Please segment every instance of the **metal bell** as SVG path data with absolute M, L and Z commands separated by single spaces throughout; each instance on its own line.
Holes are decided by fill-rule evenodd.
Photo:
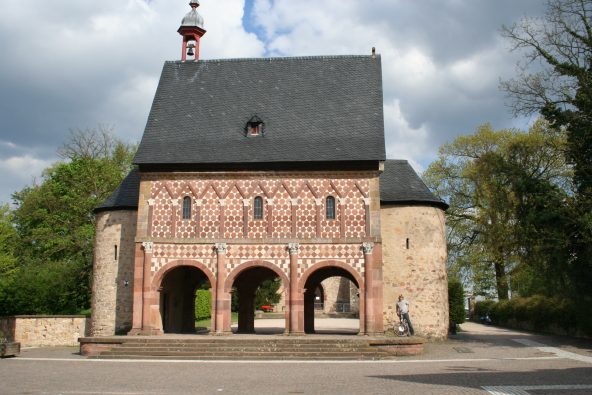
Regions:
M 194 52 L 195 45 L 191 43 L 192 44 L 189 44 L 187 48 L 188 48 L 187 53 L 188 56 L 194 56 L 195 53 Z

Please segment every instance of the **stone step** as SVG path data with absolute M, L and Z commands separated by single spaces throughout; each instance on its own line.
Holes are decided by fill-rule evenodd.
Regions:
M 186 355 L 190 356 L 195 355 L 201 355 L 214 356 L 218 355 L 223 356 L 261 356 L 265 355 L 284 356 L 321 356 L 325 355 L 330 356 L 348 356 L 350 357 L 358 355 L 387 355 L 379 352 L 358 352 L 354 351 L 344 352 L 296 352 L 274 351 L 273 352 L 257 351 L 242 352 L 240 351 L 212 351 L 208 352 L 190 351 L 179 350 L 165 351 L 157 351 L 151 350 L 141 351 L 137 351 L 133 353 L 120 353 L 112 351 L 103 352 L 101 356 L 116 355 L 146 355 L 151 356 L 182 355 Z
M 145 354 L 152 354 L 172 352 L 179 352 L 199 354 L 214 354 L 232 353 L 236 354 L 241 353 L 260 353 L 273 354 L 277 353 L 288 354 L 348 354 L 352 353 L 363 354 L 379 354 L 388 355 L 388 353 L 381 350 L 371 349 L 349 349 L 336 352 L 333 350 L 304 350 L 282 349 L 250 349 L 250 350 L 231 348 L 201 349 L 166 348 L 160 348 L 140 349 L 134 350 L 128 349 L 114 348 L 109 351 L 105 351 L 100 355 L 123 355 L 136 354 L 140 355 Z
M 353 356 L 345 356 L 340 354 L 336 355 L 329 355 L 325 354 L 321 356 L 279 356 L 272 354 L 265 354 L 267 355 L 253 356 L 234 355 L 226 356 L 218 355 L 214 356 L 194 355 L 188 356 L 170 355 L 164 356 L 142 355 L 121 355 L 105 356 L 101 355 L 88 358 L 93 359 L 111 359 L 115 360 L 120 359 L 149 360 L 157 359 L 158 360 L 209 360 L 213 361 L 240 360 L 259 360 L 264 361 L 273 360 L 292 361 L 313 360 L 347 361 L 356 360 L 389 360 L 396 359 L 392 356 L 388 355 L 361 355 L 357 354 Z

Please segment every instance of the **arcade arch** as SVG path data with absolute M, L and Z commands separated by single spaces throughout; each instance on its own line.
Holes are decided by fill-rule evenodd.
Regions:
M 288 312 L 285 312 L 283 317 L 284 321 L 282 325 L 275 328 L 255 329 L 255 310 L 257 306 L 255 304 L 256 293 L 258 289 L 264 281 L 269 280 L 279 279 L 282 283 L 284 291 L 288 289 L 289 283 L 285 274 L 272 264 L 265 262 L 258 261 L 244 264 L 233 272 L 226 281 L 225 286 L 225 290 L 236 294 L 235 299 L 238 303 L 238 325 L 236 333 L 283 333 L 288 327 Z
M 364 319 L 364 291 L 360 285 L 363 284 L 362 279 L 359 274 L 346 264 L 339 262 L 324 262 L 315 265 L 306 272 L 300 281 L 300 288 L 304 295 L 304 332 L 308 334 L 325 332 L 330 333 L 353 334 L 356 329 L 358 332 L 363 328 L 362 324 Z M 333 277 L 342 277 L 348 279 L 357 288 L 357 292 L 359 296 L 359 303 L 360 307 L 358 325 L 355 329 L 335 327 L 336 328 L 326 328 L 322 331 L 315 330 L 315 302 L 316 298 L 319 294 L 319 289 L 322 289 L 322 282 Z
M 189 265 L 180 263 L 176 263 L 160 273 L 159 272 L 156 279 L 160 285 L 158 289 L 160 293 L 159 304 L 160 315 L 162 327 L 164 333 L 195 333 L 195 313 L 196 291 L 201 288 L 208 289 L 214 293 L 212 287 L 211 276 L 196 265 Z

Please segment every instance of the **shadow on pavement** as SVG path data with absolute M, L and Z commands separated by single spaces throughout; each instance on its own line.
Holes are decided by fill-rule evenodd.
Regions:
M 479 368 L 472 366 L 457 366 L 447 368 L 445 373 L 408 375 L 385 375 L 367 376 L 371 378 L 421 384 L 442 385 L 458 387 L 479 389 L 484 386 L 522 386 L 545 385 L 568 385 L 583 384 L 592 385 L 592 368 L 543 369 L 526 372 L 502 372 L 491 369 Z M 571 392 L 560 392 L 566 394 Z M 592 391 L 588 389 L 588 394 Z

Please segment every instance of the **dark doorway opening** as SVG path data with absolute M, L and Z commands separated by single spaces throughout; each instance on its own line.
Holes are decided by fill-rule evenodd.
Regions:
M 276 315 L 272 315 L 262 312 L 267 307 L 272 307 L 274 298 L 262 297 L 262 294 L 269 293 L 269 289 L 277 289 L 281 288 L 281 280 L 277 274 L 272 270 L 268 268 L 259 266 L 255 266 L 247 269 L 240 273 L 233 282 L 232 310 L 238 313 L 238 324 L 234 333 L 252 334 L 259 333 L 263 334 L 282 333 L 285 331 L 285 314 Z M 278 294 L 275 303 L 279 302 L 281 296 Z M 255 320 L 258 317 L 258 324 L 256 329 Z M 266 316 L 272 316 L 269 320 L 265 319 Z
M 359 321 L 360 317 L 358 313 L 353 320 L 342 317 L 331 320 L 323 317 L 323 328 L 315 328 L 315 312 L 319 313 L 317 301 L 319 296 L 319 289 L 323 290 L 323 308 L 327 309 L 327 294 L 328 290 L 321 283 L 326 280 L 335 277 L 344 278 L 350 280 L 339 285 L 336 292 L 343 292 L 342 288 L 349 288 L 350 281 L 353 286 L 351 290 L 347 289 L 348 298 L 347 307 L 349 310 L 351 306 L 350 300 L 359 299 L 359 285 L 353 275 L 343 268 L 337 267 L 325 267 L 317 270 L 309 276 L 305 284 L 304 301 L 304 332 L 310 334 L 315 333 L 338 334 L 357 334 L 360 328 Z M 335 306 L 345 306 L 345 299 L 341 302 L 331 304 Z
M 194 267 L 188 266 L 180 266 L 167 273 L 162 281 L 160 297 L 160 310 L 164 333 L 196 333 L 195 325 L 196 317 L 195 309 L 196 303 L 196 291 L 200 288 L 204 289 L 211 288 L 207 276 L 200 270 Z

